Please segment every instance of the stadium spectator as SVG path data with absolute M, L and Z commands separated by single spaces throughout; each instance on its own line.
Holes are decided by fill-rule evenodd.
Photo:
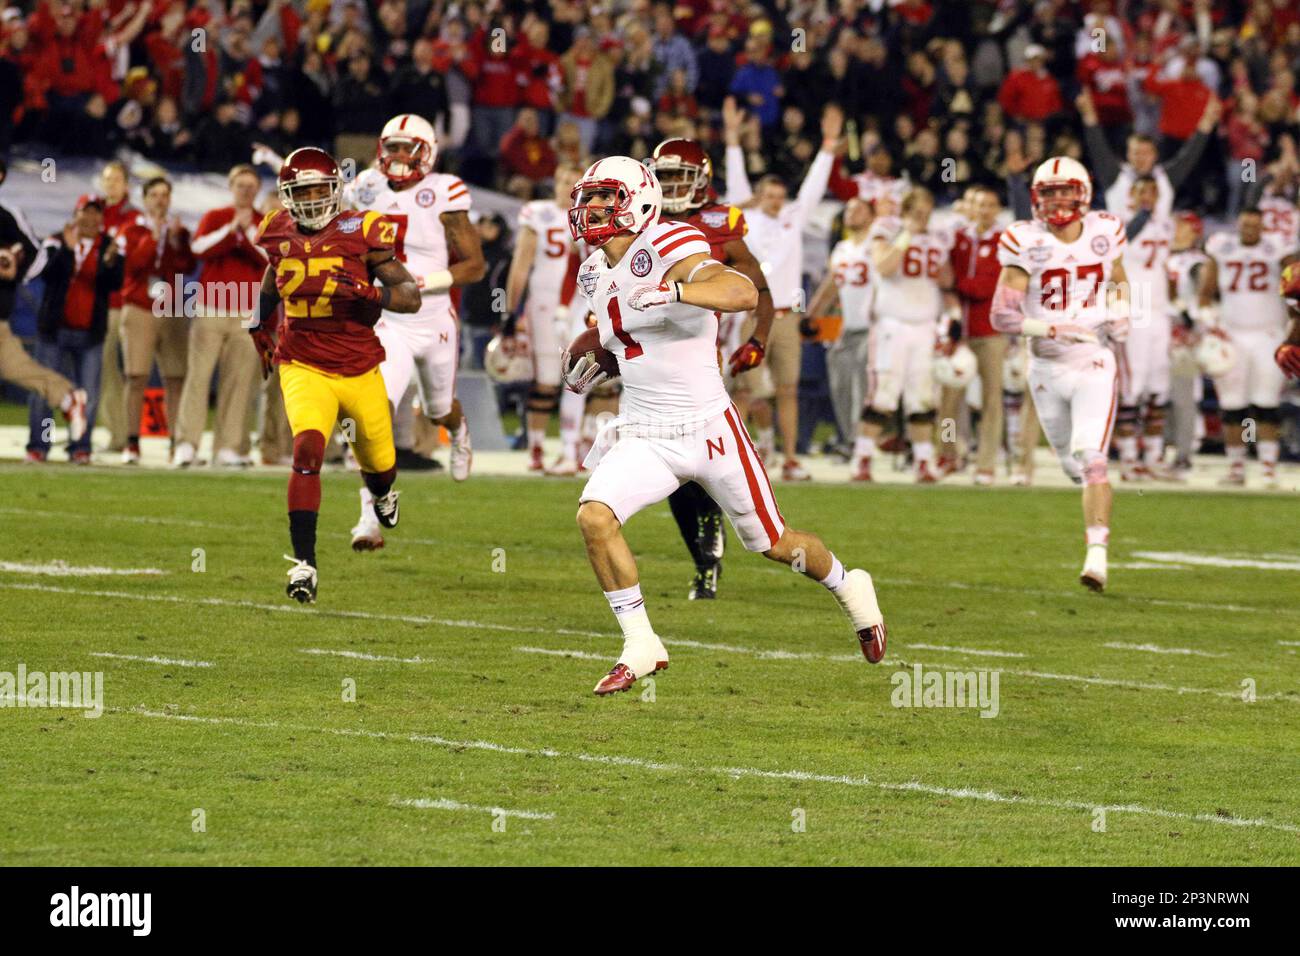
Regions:
M 515 123 L 501 140 L 498 153 L 502 171 L 507 176 L 519 176 L 536 185 L 553 175 L 557 162 L 555 152 L 547 138 L 541 133 L 537 111 L 527 108 L 519 109 Z
M 117 243 L 105 228 L 105 200 L 93 195 L 82 195 L 77 201 L 73 219 L 61 232 L 44 241 L 45 263 L 39 274 L 45 285 L 38 320 L 38 339 L 35 352 L 36 361 L 50 369 L 69 369 L 74 387 L 84 390 L 89 398 L 86 413 L 87 426 L 84 434 L 68 446 L 70 460 L 78 465 L 91 463 L 91 436 L 100 399 L 100 371 L 104 353 L 103 344 L 108 325 L 109 294 L 121 287 L 123 262 Z M 39 462 L 47 459 L 51 443 L 51 411 L 46 394 L 32 394 L 29 399 L 29 439 L 26 448 L 28 461 Z
M 998 92 L 998 99 L 1006 116 L 1020 122 L 1043 121 L 1058 115 L 1064 109 L 1059 83 L 1046 68 L 1047 50 L 1039 44 L 1031 44 L 1024 49 L 1025 63 L 1023 67 L 1008 74 Z
M 475 136 L 475 148 L 480 156 L 491 157 L 515 120 L 515 110 L 520 101 L 520 89 L 516 74 L 516 64 L 508 52 L 506 44 L 480 26 L 469 40 L 470 58 L 465 65 L 466 74 L 474 84 L 471 128 Z
M 745 44 L 744 64 L 739 67 L 730 86 L 730 92 L 756 116 L 764 131 L 772 129 L 779 120 L 782 90 L 780 74 L 770 61 L 772 52 L 771 27 L 766 21 L 759 21 L 753 24 Z
M 526 20 L 523 39 L 515 45 L 511 58 L 520 90 L 519 105 L 536 111 L 538 125 L 542 135 L 550 135 L 553 129 L 555 101 L 563 81 L 559 57 L 548 48 L 550 28 L 547 22 L 538 16 Z
M 735 58 L 730 31 L 725 27 L 713 26 L 708 29 L 706 45 L 697 57 L 697 73 L 698 77 L 696 96 L 702 106 L 710 111 L 720 111 L 724 99 L 728 94 L 735 71 Z
M 1152 63 L 1142 88 L 1160 101 L 1159 131 L 1161 136 L 1160 150 L 1163 156 L 1170 157 L 1180 149 L 1194 134 L 1208 103 L 1215 97 L 1197 71 L 1197 59 L 1186 56 L 1169 65 L 1180 68 L 1170 79 L 1162 75 L 1162 62 Z
M 668 91 L 673 73 L 680 70 L 684 77 L 684 93 L 693 93 L 697 86 L 699 75 L 696 52 L 687 38 L 679 32 L 671 3 L 656 3 L 654 10 L 654 39 L 652 48 L 655 60 L 661 67 L 653 92 L 654 99 L 658 100 Z
M 1133 120 L 1133 111 L 1130 104 L 1129 90 L 1130 72 L 1120 56 L 1121 49 L 1119 39 L 1112 39 L 1103 33 L 1099 38 L 1100 52 L 1088 52 L 1078 63 L 1078 82 L 1090 95 L 1097 114 L 1097 121 L 1113 150 L 1119 150 Z
M 614 98 L 614 71 L 612 61 L 596 44 L 589 28 L 582 26 L 574 30 L 574 44 L 560 60 L 565 83 L 558 102 L 562 112 L 561 121 L 573 122 L 579 130 L 583 154 L 590 153 L 594 146 L 600 121 L 608 114 Z
M 411 52 L 411 62 L 399 70 L 394 80 L 390 96 L 392 111 L 396 113 L 412 113 L 420 116 L 436 126 L 445 129 L 448 121 L 449 111 L 447 80 L 442 72 L 435 68 L 434 44 L 430 39 L 422 37 L 413 44 Z
M 147 180 L 142 190 L 145 212 L 124 230 L 125 255 L 122 287 L 123 307 L 121 340 L 126 381 L 123 415 L 127 434 L 122 463 L 135 465 L 140 459 L 140 427 L 145 389 L 156 358 L 164 389 L 166 417 L 173 434 L 178 415 L 180 394 L 186 371 L 187 330 L 184 314 L 176 315 L 171 304 L 183 298 L 178 291 L 162 294 L 155 286 L 161 282 L 165 289 L 183 290 L 184 278 L 194 267 L 189 231 L 170 211 L 172 185 L 164 176 Z
M 255 205 L 261 181 L 253 167 L 242 163 L 231 169 L 228 178 L 233 205 L 212 210 L 202 217 L 190 246 L 201 265 L 198 277 L 199 295 L 189 327 L 186 376 L 180 400 L 172 465 L 186 468 L 194 461 L 206 423 L 213 372 L 219 375 L 212 461 L 220 466 L 237 467 L 248 465 L 251 446 L 248 422 L 260 371 L 260 359 L 252 339 L 244 327 L 256 304 L 256 295 L 266 266 L 266 259 L 254 241 L 260 218 Z
M 226 98 L 217 104 L 213 113 L 199 122 L 195 136 L 194 156 L 203 170 L 212 172 L 228 169 L 236 163 L 247 159 L 252 150 L 252 136 L 246 125 L 239 120 L 236 101 Z
M 512 237 L 504 219 L 499 213 L 490 213 L 481 217 L 476 224 L 487 270 L 484 280 L 465 287 L 461 297 L 459 313 L 467 328 L 467 333 L 463 338 L 463 363 L 470 368 L 482 368 L 484 354 L 487 344 L 498 329 L 501 316 L 496 310 L 496 290 L 506 288 L 506 279 L 512 256 Z
M 334 155 L 340 160 L 351 158 L 363 167 L 374 157 L 378 134 L 390 109 L 384 87 L 373 69 L 371 56 L 368 50 L 359 49 L 348 58 L 344 75 L 340 76 L 333 92 L 333 107 L 336 132 Z

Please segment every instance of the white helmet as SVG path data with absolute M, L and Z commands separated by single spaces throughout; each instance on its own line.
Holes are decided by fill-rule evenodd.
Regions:
M 1221 334 L 1206 333 L 1202 338 L 1196 349 L 1196 361 L 1203 373 L 1213 378 L 1219 377 L 1230 371 L 1236 364 L 1237 351 L 1233 343 Z
M 1022 344 L 1016 344 L 1007 352 L 1003 368 L 1003 389 L 1007 392 L 1014 394 L 1021 394 L 1026 390 L 1028 381 L 1028 349 Z
M 1060 156 L 1046 159 L 1038 168 L 1033 177 L 1030 189 L 1032 207 L 1035 217 L 1052 226 L 1065 226 L 1086 214 L 1092 202 L 1092 185 L 1090 175 L 1081 163 L 1069 157 Z
M 433 126 L 423 118 L 414 114 L 400 114 L 387 121 L 380 135 L 377 148 L 377 164 L 388 179 L 397 182 L 409 182 L 421 179 L 432 171 L 437 155 L 437 141 Z
M 528 349 L 527 340 L 522 338 L 506 339 L 497 334 L 489 342 L 486 348 L 484 360 L 485 371 L 492 380 L 501 384 L 515 384 L 532 381 L 533 377 L 533 362 Z
M 616 235 L 641 233 L 658 222 L 663 206 L 662 189 L 654 173 L 645 164 L 626 156 L 616 156 L 597 161 L 589 167 L 571 192 L 572 205 L 569 211 L 570 228 L 575 241 L 582 240 L 593 246 L 600 246 Z M 594 206 L 590 200 L 598 192 L 613 192 L 613 204 Z M 602 222 L 592 222 L 592 211 L 600 211 L 605 216 Z
M 950 356 L 936 352 L 933 364 L 933 378 L 939 385 L 949 388 L 966 388 L 978 375 L 978 365 L 975 355 L 965 343 L 958 343 Z

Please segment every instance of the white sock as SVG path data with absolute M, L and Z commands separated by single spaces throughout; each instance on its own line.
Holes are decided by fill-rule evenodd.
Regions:
M 531 450 L 540 450 L 543 446 L 545 435 L 545 429 L 538 429 L 530 427 L 527 429 L 528 441 Z
M 1261 464 L 1270 469 L 1276 466 L 1280 456 L 1280 444 L 1278 440 L 1259 440 L 1257 448 L 1258 458 Z
M 830 556 L 832 563 L 831 569 L 826 577 L 820 580 L 821 584 L 833 593 L 837 592 L 844 586 L 846 579 L 845 569 L 839 559 L 832 552 Z
M 1235 467 L 1244 467 L 1246 456 L 1246 449 L 1244 445 L 1227 445 L 1225 449 L 1226 457 L 1230 466 Z
M 360 490 L 363 510 L 368 512 L 372 507 L 374 499 L 372 494 L 368 487 L 363 485 Z
M 604 593 L 622 629 L 625 640 L 640 637 L 653 637 L 654 633 L 647 614 L 639 583 L 628 588 Z
M 926 441 L 913 443 L 913 456 L 915 461 L 918 466 L 923 463 L 929 464 L 933 462 L 934 447 L 932 442 Z
M 757 428 L 757 434 L 758 438 L 757 445 L 759 450 L 769 452 L 774 449 L 774 428 Z
M 876 447 L 874 438 L 869 436 L 859 435 L 855 441 L 853 449 L 853 459 L 855 463 L 860 461 L 865 458 L 870 458 L 874 456 Z
M 1138 438 L 1134 435 L 1128 436 L 1117 436 L 1115 440 L 1116 445 L 1119 452 L 1120 460 L 1123 465 L 1130 466 L 1136 463 L 1138 459 Z
M 1145 438 L 1145 444 L 1144 455 L 1146 464 L 1150 468 L 1154 468 L 1159 465 L 1163 457 L 1164 449 L 1164 438 L 1160 435 L 1147 435 Z
M 565 460 L 576 460 L 577 448 L 580 435 L 586 396 L 571 393 L 566 389 L 561 396 L 560 405 L 560 435 Z
M 1109 532 L 1108 526 L 1104 525 L 1095 525 L 1086 527 L 1085 533 L 1086 543 L 1089 548 L 1096 547 L 1107 548 Z

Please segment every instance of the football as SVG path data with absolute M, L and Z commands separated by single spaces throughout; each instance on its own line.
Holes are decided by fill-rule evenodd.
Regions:
M 585 354 L 592 353 L 600 367 L 611 379 L 620 375 L 618 361 L 611 352 L 603 348 L 600 344 L 598 328 L 593 327 L 585 330 L 576 337 L 568 349 L 572 361 Z

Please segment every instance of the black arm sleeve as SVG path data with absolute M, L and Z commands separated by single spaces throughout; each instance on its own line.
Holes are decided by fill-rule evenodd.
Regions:
M 1152 214 L 1151 210 L 1142 209 L 1132 217 L 1125 227 L 1127 239 L 1131 242 L 1142 230 L 1150 219 Z
M 1241 208 L 1245 209 L 1256 207 L 1263 196 L 1265 188 L 1271 181 L 1273 177 L 1271 173 L 1266 173 L 1262 178 L 1254 182 L 1246 184 L 1241 200 Z
M 1209 141 L 1209 134 L 1198 131 L 1187 140 L 1174 157 L 1163 165 L 1165 172 L 1169 179 L 1171 185 L 1175 190 L 1179 188 L 1196 167 Z
M 1103 192 L 1115 182 L 1120 172 L 1120 165 L 1099 125 L 1084 126 L 1085 141 L 1097 180 L 1100 186 L 1099 192 Z

